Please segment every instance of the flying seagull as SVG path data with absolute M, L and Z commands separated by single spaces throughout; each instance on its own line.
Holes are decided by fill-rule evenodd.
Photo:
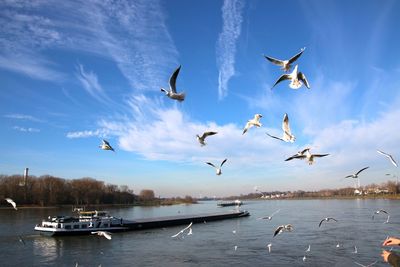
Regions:
M 321 227 L 321 226 L 324 221 L 328 222 L 328 221 L 332 220 L 336 222 L 339 222 L 337 220 L 331 217 L 327 217 L 327 218 L 322 219 L 319 224 L 319 227 Z
M 115 152 L 115 151 L 111 145 L 110 146 L 109 142 L 103 139 L 102 142 L 102 143 L 99 147 L 103 150 L 110 150 Z
M 162 88 L 161 87 L 161 91 L 165 93 L 169 98 L 180 101 L 180 102 L 184 100 L 185 98 L 185 93 L 177 93 L 176 88 L 176 80 L 180 70 L 181 66 L 179 66 L 173 73 L 170 78 L 169 81 L 170 90 L 169 90 Z
M 6 201 L 13 206 L 14 209 L 17 210 L 16 203 L 10 198 L 5 198 Z
M 305 252 L 310 252 L 311 248 L 310 244 Z
M 19 242 L 20 242 L 24 245 L 26 245 L 25 241 L 24 240 L 21 235 L 18 236 Z
M 298 71 L 298 66 L 297 64 L 291 74 L 285 74 L 281 75 L 272 87 L 271 89 L 273 89 L 276 85 L 282 81 L 287 80 L 291 80 L 289 87 L 293 89 L 297 89 L 301 87 L 303 83 L 309 90 L 310 88 L 310 86 L 304 74 L 303 73 Z
M 387 219 L 385 223 L 388 223 L 389 222 L 390 214 L 386 211 L 382 209 L 375 211 L 373 215 L 372 214 L 372 219 L 374 219 L 374 215 L 376 214 L 385 213 L 387 215 Z
M 291 232 L 293 229 L 292 225 L 290 224 L 286 224 L 288 225 L 282 225 L 277 227 L 274 233 L 273 237 L 274 237 L 279 234 L 285 231 Z
M 209 131 L 211 132 L 205 132 L 201 135 L 203 136 L 196 135 L 197 139 L 201 146 L 205 146 L 206 145 L 205 141 L 206 137 L 211 136 L 217 134 L 217 132 Z
M 214 165 L 213 163 L 207 162 L 205 163 L 215 168 L 216 170 L 216 175 L 221 175 L 222 173 L 221 169 L 223 165 L 227 160 L 228 159 L 224 159 L 220 165 L 220 166 L 219 168 Z
M 306 152 L 310 150 L 310 148 L 306 147 L 308 148 L 302 149 L 304 150 L 299 151 L 294 155 L 285 160 L 286 161 L 292 160 L 292 159 L 296 158 L 301 159 L 305 159 L 302 157 L 301 156 L 305 155 Z
M 295 55 L 291 58 L 288 60 L 281 60 L 277 59 L 264 55 L 265 58 L 271 62 L 276 65 L 281 66 L 281 69 L 285 71 L 286 72 L 290 70 L 291 66 L 291 64 L 295 61 L 301 56 L 305 49 L 305 47 L 301 49 L 299 53 Z
M 351 253 L 356 254 L 358 253 L 357 247 L 355 246 L 354 246 L 354 251 Z
M 391 155 L 379 150 L 377 150 L 378 153 L 387 157 L 395 167 L 399 167 L 398 166 L 396 162 L 392 156 Z
M 379 261 L 375 261 L 367 265 L 364 265 L 360 263 L 356 262 L 353 262 L 356 264 L 363 267 L 369 267 L 374 265 Z
M 306 256 L 304 255 L 302 259 L 304 263 L 306 260 Z
M 269 216 L 261 217 L 257 219 L 260 219 L 271 220 L 274 215 L 280 211 L 280 209 L 278 209 L 278 210 L 274 212 Z
M 356 173 L 346 176 L 345 178 L 358 178 L 358 175 L 363 171 L 369 168 L 370 167 L 365 167 L 363 168 Z
M 269 243 L 267 246 L 269 253 L 271 253 L 271 249 L 272 243 Z
M 91 234 L 97 234 L 99 236 L 103 236 L 109 240 L 113 239 L 112 238 L 111 234 L 112 235 L 110 232 L 102 231 L 94 231 L 96 232 L 91 232 Z
M 291 132 L 289 124 L 289 119 L 287 114 L 285 112 L 282 124 L 283 134 L 282 138 L 270 135 L 268 132 L 267 135 L 271 137 L 285 142 L 289 142 L 293 143 L 295 141 L 295 137 Z
M 184 233 L 185 231 L 189 229 L 189 233 L 191 233 L 190 228 L 191 230 L 192 223 L 192 221 L 188 226 L 181 230 L 176 234 L 172 236 L 171 237 L 173 238 L 179 236 L 179 235 Z
M 307 159 L 309 165 L 312 165 L 314 162 L 314 158 L 317 157 L 324 157 L 330 155 L 328 154 L 311 154 L 309 150 L 311 150 L 308 148 L 303 151 L 305 152 L 300 155 L 295 155 L 288 158 L 284 161 L 289 161 L 293 159 Z
M 259 127 L 263 126 L 262 125 L 260 122 L 260 118 L 262 118 L 262 115 L 260 114 L 255 114 L 253 119 L 249 120 L 248 121 L 246 124 L 244 129 L 243 130 L 242 136 L 243 135 L 249 130 L 247 129 L 249 129 L 254 126 Z

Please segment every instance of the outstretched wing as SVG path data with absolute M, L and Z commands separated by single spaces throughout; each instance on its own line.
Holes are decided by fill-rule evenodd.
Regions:
M 324 157 L 329 155 L 331 154 L 313 154 L 313 157 Z
M 309 90 L 310 88 L 310 87 L 305 75 L 301 72 L 299 72 L 298 75 L 299 81 L 300 79 Z
M 302 48 L 300 52 L 299 53 L 295 55 L 291 58 L 288 60 L 290 64 L 297 60 L 302 54 L 304 52 L 305 48 Z
M 206 162 L 206 164 L 207 164 L 215 168 L 217 167 L 213 164 L 209 162 Z
M 285 160 L 285 161 L 289 161 L 293 159 L 303 159 L 307 157 L 304 155 L 294 155 L 286 159 Z
M 329 216 L 328 221 L 330 220 L 334 220 L 332 221 L 339 222 L 337 220 L 331 217 L 330 218 Z
M 221 168 L 223 165 L 227 160 L 228 159 L 224 159 L 220 165 Z
M 287 114 L 285 112 L 282 124 L 282 128 L 284 132 L 285 133 L 290 136 L 291 136 L 291 132 L 289 124 L 289 119 Z
M 323 221 L 325 221 L 325 219 L 322 219 L 319 224 L 319 228 L 321 226 Z
M 273 237 L 274 237 L 280 233 L 284 227 L 285 226 L 279 226 L 275 231 Z
M 181 66 L 179 66 L 173 73 L 170 78 L 169 82 L 170 88 L 171 89 L 173 93 L 177 93 L 176 88 L 176 80 L 180 70 Z
M 201 135 L 201 139 L 205 139 L 206 137 L 217 134 L 217 132 L 204 132 L 202 136 Z
M 264 55 L 265 58 L 274 64 L 279 66 L 283 66 L 284 65 L 282 60 L 277 59 Z
M 269 134 L 270 133 L 266 133 L 267 135 L 271 137 L 279 140 L 284 141 L 283 139 Z
M 360 173 L 366 169 L 370 168 L 368 167 L 364 167 L 366 168 L 363 168 L 356 173 L 356 176 Z
M 273 89 L 276 85 L 282 81 L 286 80 L 291 79 L 290 75 L 288 74 L 284 74 L 279 77 L 279 78 L 272 87 L 271 89 Z

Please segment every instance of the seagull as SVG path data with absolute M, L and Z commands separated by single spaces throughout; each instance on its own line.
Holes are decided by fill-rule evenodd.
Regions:
M 227 160 L 228 159 L 224 159 L 220 165 L 220 167 L 218 168 L 213 164 L 209 162 L 207 162 L 205 163 L 215 168 L 216 170 L 216 175 L 221 175 L 222 173 L 221 169 L 223 165 Z
M 354 251 L 351 253 L 357 254 L 358 252 L 357 248 L 358 247 L 354 246 Z
M 235 252 L 237 250 L 238 246 L 236 244 L 234 247 Z
M 197 139 L 201 146 L 205 146 L 206 145 L 205 140 L 206 137 L 217 134 L 217 132 L 212 132 L 213 131 L 209 132 L 205 132 L 201 135 L 203 136 L 196 135 Z
M 273 89 L 276 85 L 282 81 L 287 80 L 291 80 L 289 87 L 293 89 L 297 89 L 301 87 L 303 83 L 309 90 L 310 88 L 310 86 L 304 74 L 303 73 L 298 71 L 298 65 L 296 65 L 292 73 L 288 74 L 284 74 L 279 77 L 279 78 L 272 87 L 271 89 Z
M 110 232 L 102 231 L 94 231 L 96 232 L 91 232 L 91 234 L 97 234 L 99 236 L 103 236 L 109 240 L 113 239 L 112 238 L 111 234 L 112 235 Z
M 190 226 L 189 231 L 187 234 L 188 235 L 192 235 L 192 228 Z
M 353 262 L 356 264 L 363 267 L 368 267 L 372 266 L 378 262 L 379 261 L 376 261 L 367 265 L 364 265 L 360 263 L 356 262 Z
M 339 222 L 337 220 L 331 217 L 327 217 L 327 218 L 322 219 L 319 224 L 319 228 L 320 226 L 321 228 L 322 222 L 326 221 L 327 222 L 331 220 L 336 221 L 334 222 Z
M 271 220 L 274 215 L 280 211 L 280 209 L 279 209 L 273 213 L 269 216 L 261 217 L 257 219 L 262 219 Z
M 304 263 L 306 260 L 306 256 L 304 255 L 302 259 Z
M 110 150 L 115 152 L 115 151 L 112 146 L 108 143 L 109 142 L 103 139 L 102 142 L 102 143 L 99 147 L 103 150 Z
M 372 219 L 374 219 L 374 215 L 376 214 L 385 213 L 387 215 L 387 219 L 385 223 L 388 223 L 389 222 L 390 214 L 386 211 L 382 209 L 375 211 L 373 215 L 372 214 Z
M 232 233 L 235 234 L 236 234 L 236 230 L 232 230 Z
M 314 157 L 324 157 L 330 155 L 328 154 L 312 154 L 308 151 L 311 149 L 307 148 L 302 155 L 295 155 L 288 158 L 284 161 L 289 161 L 293 159 L 307 159 L 309 165 L 312 165 L 314 162 Z
M 262 125 L 260 122 L 260 118 L 262 118 L 262 115 L 260 114 L 255 114 L 253 119 L 252 120 L 248 120 L 248 122 L 246 124 L 244 129 L 243 130 L 242 136 L 243 135 L 249 130 L 247 129 L 249 129 L 254 126 L 259 127 L 263 126 Z
M 185 233 L 183 232 L 189 229 L 191 229 L 192 223 L 192 221 L 188 226 L 181 230 L 176 234 L 170 237 L 172 237 L 173 238 L 179 236 L 179 235 Z M 189 231 L 190 233 L 190 230 Z
M 295 136 L 291 134 L 291 132 L 289 124 L 289 119 L 287 114 L 285 112 L 282 124 L 283 133 L 283 137 L 282 138 L 270 135 L 271 134 L 267 133 L 266 134 L 271 137 L 285 142 L 289 142 L 293 143 L 295 140 Z
M 396 162 L 392 156 L 391 155 L 379 150 L 377 150 L 378 153 L 387 157 L 395 167 L 399 167 L 398 166 Z
M 336 248 L 339 248 L 340 246 L 339 242 L 338 244 L 337 242 Z
M 184 100 L 185 98 L 185 93 L 177 93 L 176 88 L 176 80 L 180 70 L 181 66 L 179 66 L 173 73 L 170 78 L 169 81 L 170 90 L 167 90 L 163 88 L 161 88 L 161 91 L 165 93 L 169 98 L 180 101 L 180 102 Z
M 358 178 L 358 175 L 363 171 L 369 168 L 370 167 L 365 167 L 363 168 L 356 173 L 346 176 L 345 178 Z
M 16 203 L 10 198 L 5 198 L 6 201 L 13 206 L 14 209 L 17 210 Z
M 302 160 L 303 159 L 305 158 L 301 157 L 302 156 L 307 152 L 305 151 L 308 151 L 312 148 L 308 148 L 308 147 L 304 149 L 300 151 L 299 151 L 294 155 L 285 160 L 286 161 L 293 160 L 291 159 L 297 158 Z
M 286 224 L 288 225 L 284 225 L 278 226 L 274 233 L 273 237 L 274 237 L 279 234 L 283 232 L 283 231 L 287 231 L 290 232 L 294 229 L 293 228 L 291 224 Z
M 271 249 L 272 243 L 270 243 L 267 245 L 269 253 L 271 253 Z
M 305 252 L 310 252 L 311 248 L 310 244 Z
M 267 56 L 264 55 L 265 58 L 271 62 L 276 65 L 281 66 L 281 69 L 285 71 L 286 72 L 290 70 L 291 66 L 291 64 L 295 61 L 301 56 L 305 49 L 305 47 L 301 49 L 299 53 L 295 55 L 291 58 L 288 60 L 281 60 L 277 59 Z

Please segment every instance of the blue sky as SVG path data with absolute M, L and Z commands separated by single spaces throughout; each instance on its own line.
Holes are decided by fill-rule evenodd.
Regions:
M 23 174 L 24 167 L 29 167 L 33 175 L 49 174 L 69 179 L 91 177 L 110 183 L 128 185 L 137 192 L 144 188 L 153 188 L 158 196 L 183 195 L 223 196 L 252 192 L 255 185 L 261 190 L 308 190 L 352 186 L 353 182 L 340 179 L 366 166 L 371 167 L 362 174 L 361 184 L 387 181 L 386 173 L 398 175 L 397 169 L 375 151 L 381 149 L 400 159 L 399 148 L 400 86 L 399 19 L 400 3 L 396 1 L 232 1 L 143 0 L 139 1 L 6 1 L 0 3 L 0 103 L 0 117 L 2 148 L 0 159 L 0 174 Z M 285 81 L 269 90 L 281 73 L 280 69 L 264 59 L 263 54 L 286 60 L 303 47 L 307 48 L 297 63 L 311 85 L 311 89 L 291 90 Z M 178 91 L 185 91 L 187 96 L 182 104 L 169 99 L 160 91 L 160 87 L 167 87 L 169 77 L 178 65 L 182 66 L 177 82 Z M 285 158 L 310 145 L 315 153 L 331 153 L 329 157 L 318 159 L 312 167 L 302 161 L 284 162 Z M 288 113 L 296 142 L 291 144 L 269 138 L 265 132 L 281 135 L 281 123 L 284 113 Z M 263 114 L 262 128 L 252 128 L 242 137 L 243 126 L 257 113 Z M 214 129 L 218 134 L 207 139 L 208 146 L 200 147 L 194 135 Z M 220 177 L 205 161 L 220 162 L 228 158 Z M 98 149 L 103 137 L 116 148 L 116 153 Z

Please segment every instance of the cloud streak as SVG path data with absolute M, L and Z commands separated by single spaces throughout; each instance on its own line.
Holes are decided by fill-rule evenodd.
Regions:
M 94 137 L 98 137 L 103 138 L 107 136 L 109 132 L 110 131 L 108 131 L 104 129 L 98 129 L 94 131 L 90 130 L 81 131 L 69 132 L 66 134 L 67 138 L 73 139 L 76 138 L 81 138 Z
M 19 114 L 15 113 L 13 114 L 7 114 L 3 116 L 6 118 L 7 118 L 19 120 L 27 120 L 35 122 L 42 122 L 44 121 L 33 116 L 24 114 Z
M 14 126 L 13 129 L 21 132 L 26 132 L 35 133 L 40 132 L 40 129 L 34 128 L 29 128 L 31 127 L 27 128 L 18 126 Z
M 216 51 L 217 57 L 217 65 L 219 70 L 218 83 L 218 89 L 219 99 L 222 99 L 227 96 L 228 92 L 228 83 L 231 78 L 235 75 L 235 70 L 234 66 L 235 64 L 236 42 L 239 37 L 241 32 L 242 16 L 242 11 L 244 7 L 244 2 L 240 0 L 225 0 L 223 4 L 222 11 L 223 27 L 218 39 Z
M 105 103 L 109 100 L 104 91 L 104 90 L 100 84 L 99 84 L 97 75 L 93 72 L 86 72 L 81 64 L 80 63 L 77 67 L 77 71 L 76 76 L 86 91 L 93 97 L 100 102 Z

